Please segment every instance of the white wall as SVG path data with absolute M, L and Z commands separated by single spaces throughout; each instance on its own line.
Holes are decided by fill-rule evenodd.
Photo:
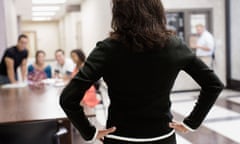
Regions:
M 240 81 L 240 56 L 239 58 L 240 50 L 240 42 L 239 44 L 240 36 L 240 27 L 239 29 L 240 23 L 240 5 L 240 1 L 238 0 L 231 0 L 231 19 L 231 63 L 232 69 L 231 67 L 232 74 L 231 72 L 232 78 L 232 79 Z
M 15 6 L 15 1 L 13 0 L 1 0 L 0 5 L 0 42 L 0 58 L 2 58 L 2 56 L 6 48 L 11 46 L 16 45 L 17 41 L 18 34 L 17 17 Z
M 95 46 L 97 42 L 102 40 L 108 37 L 109 33 L 111 30 L 111 5 L 110 0 L 84 0 L 82 4 L 82 15 L 81 19 L 82 25 L 82 43 L 84 51 L 88 54 Z
M 162 0 L 164 4 L 166 9 L 170 10 L 171 9 L 182 9 L 205 8 L 209 8 L 213 9 L 213 29 L 215 38 L 217 43 L 216 58 L 217 63 L 215 69 L 216 72 L 223 82 L 226 82 L 226 77 L 225 48 L 226 50 L 225 43 L 225 0 L 203 0 L 199 1 L 191 0 Z M 89 53 L 95 45 L 97 41 L 102 40 L 107 37 L 111 29 L 110 25 L 111 23 L 111 5 L 109 0 L 85 0 L 82 5 L 82 21 L 83 47 L 86 52 Z M 198 87 L 194 81 L 190 77 L 185 75 L 181 73 L 173 90 L 179 90 L 194 89 Z
M 3 54 L 6 47 L 6 35 L 5 26 L 6 28 L 5 24 L 4 5 L 3 1 L 0 1 L 0 21 L 1 19 L 0 26 L 0 61 L 1 59 Z
M 60 48 L 60 41 L 59 32 L 58 21 L 54 21 L 50 22 L 22 22 L 21 25 L 21 31 L 24 32 L 36 32 L 36 38 L 37 46 L 37 50 L 44 50 L 47 54 L 47 59 L 54 59 L 54 55 L 55 51 L 56 50 Z
M 79 37 L 80 33 L 81 33 L 77 28 L 78 23 L 80 23 L 81 16 L 80 12 L 72 12 L 67 14 L 60 20 L 59 24 L 60 40 L 60 44 L 62 49 L 65 50 L 67 56 L 69 57 L 70 53 L 73 49 L 80 48 L 82 47 L 78 45 Z
M 64 50 L 66 54 L 67 57 L 70 57 L 70 52 L 74 49 L 78 48 L 82 48 L 79 43 L 80 39 L 79 38 L 82 32 L 77 29 L 77 24 L 81 23 L 81 16 L 80 12 L 71 12 L 73 13 L 68 13 L 64 16 L 58 21 L 35 22 L 27 21 L 23 21 L 21 24 L 21 31 L 24 32 L 36 32 L 37 36 L 36 43 L 37 41 L 37 49 L 39 49 L 43 50 L 47 52 L 47 59 L 54 59 L 55 51 L 55 50 L 60 49 L 59 48 Z
M 6 32 L 7 36 L 7 44 L 8 48 L 10 46 L 16 45 L 17 41 L 18 34 L 17 17 L 15 5 L 15 0 L 3 0 L 4 3 L 5 15 Z

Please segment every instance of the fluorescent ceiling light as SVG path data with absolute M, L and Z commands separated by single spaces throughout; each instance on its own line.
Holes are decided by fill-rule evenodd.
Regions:
M 48 21 L 52 19 L 49 17 L 34 17 L 33 16 L 32 21 Z
M 32 0 L 32 3 L 35 4 L 62 4 L 66 2 L 66 0 Z
M 32 11 L 36 12 L 43 11 L 47 12 L 50 11 L 57 11 L 61 8 L 57 6 L 33 6 L 32 9 Z
M 54 12 L 34 12 L 33 11 L 32 16 L 53 16 L 57 14 Z

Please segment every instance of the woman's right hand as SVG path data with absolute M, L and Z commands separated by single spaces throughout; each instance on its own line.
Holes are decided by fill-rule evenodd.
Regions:
M 169 123 L 169 127 L 174 129 L 180 132 L 184 133 L 188 133 L 189 131 L 182 123 L 175 121 Z
M 104 137 L 111 133 L 115 132 L 116 131 L 116 127 L 114 127 L 107 129 L 103 130 L 99 130 L 97 135 L 97 139 L 101 140 L 102 142 L 104 139 Z

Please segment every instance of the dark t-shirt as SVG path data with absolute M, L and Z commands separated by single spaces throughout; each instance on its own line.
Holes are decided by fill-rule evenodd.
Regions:
M 22 61 L 28 57 L 28 51 L 26 49 L 22 51 L 19 51 L 15 45 L 14 47 L 8 48 L 5 52 L 1 61 L 0 66 L 0 75 L 4 75 L 7 76 L 7 67 L 5 62 L 5 58 L 7 57 L 13 59 L 14 63 L 14 70 L 16 74 L 16 72 L 18 67 L 21 65 Z

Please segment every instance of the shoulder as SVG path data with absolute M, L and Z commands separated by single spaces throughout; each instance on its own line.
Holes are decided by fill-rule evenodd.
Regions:
M 14 46 L 10 47 L 6 49 L 6 53 L 12 53 L 16 52 L 16 48 L 17 47 Z
M 177 48 L 182 46 L 184 42 L 183 41 L 181 38 L 175 35 L 174 35 L 170 37 L 169 38 L 169 39 L 167 43 L 167 47 L 170 47 Z
M 34 70 L 34 66 L 32 64 L 28 66 L 28 71 L 33 71 Z
M 48 65 L 44 68 L 47 70 L 51 70 L 51 66 L 49 65 Z
M 176 52 L 180 52 L 187 48 L 188 48 L 185 42 L 179 37 L 175 35 L 174 35 L 170 37 L 169 38 L 169 39 L 165 47 L 165 49 L 166 49 L 171 52 L 175 53 Z
M 47 72 L 51 72 L 51 66 L 49 65 L 47 65 L 44 70 Z
M 7 49 L 10 51 L 16 51 L 17 50 L 17 46 L 12 46 Z
M 71 64 L 72 66 L 74 64 L 72 60 L 70 58 L 66 58 L 65 60 L 67 65 Z
M 22 56 L 25 58 L 28 56 L 28 50 L 27 49 L 23 49 L 25 50 L 21 51 Z
M 213 35 L 208 31 L 205 31 L 204 34 L 203 34 L 206 39 L 213 39 Z
M 194 57 L 195 55 L 193 51 L 188 46 L 182 39 L 176 36 L 172 36 L 169 40 L 169 45 L 168 49 L 170 49 L 170 53 L 172 53 L 173 54 L 175 58 L 184 59 L 190 59 Z
M 28 50 L 26 49 L 24 50 L 23 51 L 24 54 L 28 54 Z
M 111 50 L 116 47 L 115 43 L 111 40 L 108 38 L 106 39 L 105 39 L 101 41 L 99 41 L 97 42 L 95 47 L 91 52 L 88 58 L 91 57 L 97 57 L 102 56 L 100 57 L 105 57 L 110 51 Z
M 11 48 L 7 48 L 5 51 L 4 57 L 14 58 L 16 53 L 16 47 L 9 47 Z
M 66 58 L 65 61 L 64 67 L 69 71 L 73 71 L 75 65 L 73 61 L 69 58 Z
M 59 67 L 60 66 L 56 60 L 53 64 L 54 67 Z
M 106 50 L 108 50 L 118 47 L 122 46 L 123 44 L 119 41 L 115 39 L 111 38 L 110 39 L 109 37 L 101 41 L 97 42 L 96 46 Z
M 127 51 L 125 50 L 129 50 L 124 46 L 124 44 L 118 40 L 114 39 L 108 37 L 108 38 L 105 39 L 101 41 L 97 42 L 95 49 L 93 51 L 93 55 L 95 55 L 105 57 L 105 59 L 107 59 L 114 56 L 116 54 L 117 54 Z

